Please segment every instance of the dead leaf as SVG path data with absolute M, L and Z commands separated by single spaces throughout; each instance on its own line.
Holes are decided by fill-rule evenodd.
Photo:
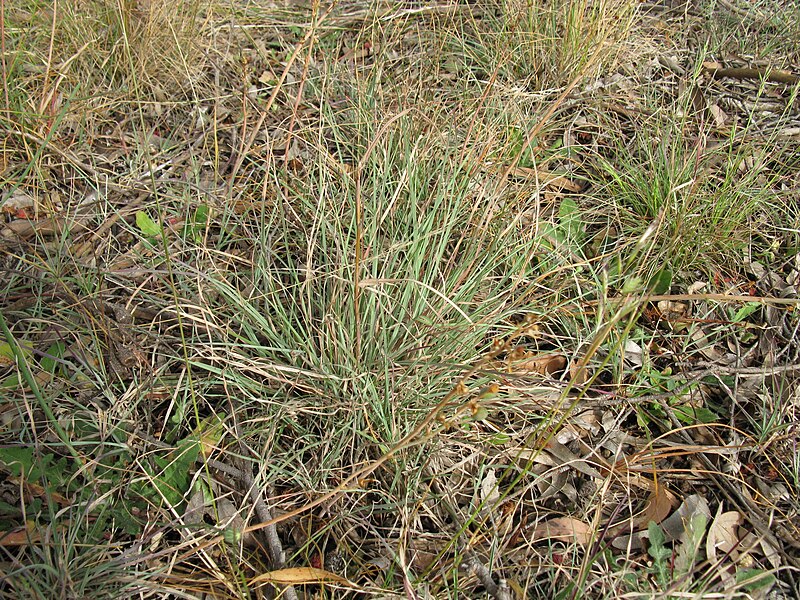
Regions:
M 33 521 L 28 521 L 25 527 L 19 527 L 6 532 L 0 531 L 0 547 L 23 546 L 27 546 L 31 544 L 38 544 L 41 540 L 41 533 L 37 530 Z
M 735 550 L 739 543 L 737 529 L 743 523 L 742 515 L 737 511 L 728 511 L 717 515 L 710 526 L 707 534 L 706 543 L 706 555 L 710 562 L 716 561 L 717 553 L 730 554 L 734 561 L 739 553 Z
M 661 526 L 668 542 L 677 540 L 683 535 L 686 530 L 691 518 L 700 514 L 704 515 L 707 519 L 711 518 L 710 508 L 705 498 L 696 494 L 694 494 L 685 498 L 680 507 L 671 515 L 662 522 Z
M 634 367 L 642 367 L 643 350 L 637 343 L 627 338 L 624 345 L 623 354 L 624 360 Z
M 728 118 L 725 112 L 716 104 L 711 104 L 709 107 L 709 112 L 714 122 L 715 127 L 719 129 L 723 127 Z
M 297 567 L 277 570 L 264 573 L 253 578 L 249 583 L 251 584 L 264 584 L 269 583 L 283 585 L 296 585 L 326 583 L 336 583 L 351 586 L 352 584 L 346 579 L 332 572 L 323 569 L 311 567 Z
M 589 544 L 593 538 L 591 526 L 586 523 L 572 517 L 558 517 L 537 524 L 534 528 L 531 534 L 531 541 L 552 540 L 559 540 L 567 542 L 575 542 L 581 545 L 585 546 Z
M 703 355 L 703 357 L 712 362 L 717 362 L 722 360 L 724 356 L 722 352 L 717 349 L 702 329 L 698 328 L 691 335 L 692 341 L 696 343 L 698 351 Z
M 677 503 L 677 498 L 665 485 L 658 485 L 651 493 L 644 508 L 636 517 L 637 525 L 647 525 L 651 521 L 660 524 L 672 511 Z
M 481 499 L 484 507 L 491 507 L 500 497 L 500 495 L 497 484 L 497 479 L 495 469 L 489 469 L 481 483 Z
M 517 347 L 509 355 L 507 361 L 509 371 L 522 374 L 529 374 L 552 375 L 565 369 L 567 362 L 566 356 L 559 354 L 553 354 L 535 355 L 523 351 L 519 352 Z
M 610 536 L 626 530 L 636 532 L 630 535 L 617 535 L 612 542 L 612 546 L 619 549 L 628 549 L 639 550 L 645 547 L 643 541 L 647 536 L 646 526 L 652 521 L 659 524 L 671 513 L 677 503 L 677 497 L 669 489 L 662 485 L 657 485 L 652 491 L 643 509 L 629 519 L 612 527 L 609 531 Z

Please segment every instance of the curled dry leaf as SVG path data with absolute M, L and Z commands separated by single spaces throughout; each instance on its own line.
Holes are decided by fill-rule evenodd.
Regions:
M 507 361 L 509 371 L 520 374 L 529 374 L 552 375 L 566 368 L 567 360 L 565 356 L 561 354 L 533 354 L 526 351 L 519 346 L 510 352 Z
M 591 541 L 593 536 L 592 528 L 586 523 L 578 519 L 571 517 L 558 517 L 536 524 L 531 533 L 531 542 L 546 540 L 558 540 L 568 542 L 574 542 L 584 546 L 588 545 Z

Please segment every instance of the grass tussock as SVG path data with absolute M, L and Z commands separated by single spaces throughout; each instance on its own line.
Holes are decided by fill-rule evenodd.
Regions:
M 796 408 L 798 237 L 795 85 L 788 70 L 777 81 L 761 64 L 792 53 L 777 37 L 746 64 L 723 53 L 730 43 L 747 44 L 742 31 L 717 29 L 736 12 L 726 4 L 696 7 L 631 2 L 319 3 L 77 2 L 4 2 L 0 261 L 0 595 L 18 598 L 134 597 L 236 598 L 383 595 L 587 598 L 686 596 L 764 597 L 796 587 L 797 490 Z M 705 14 L 715 25 L 697 29 Z

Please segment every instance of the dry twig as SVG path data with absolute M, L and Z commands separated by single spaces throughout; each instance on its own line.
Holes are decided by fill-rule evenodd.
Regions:
M 486 590 L 489 595 L 496 600 L 512 600 L 512 598 L 509 587 L 505 579 L 501 579 L 496 584 L 489 570 L 480 560 L 474 552 L 468 552 L 467 567 L 474 573 Z

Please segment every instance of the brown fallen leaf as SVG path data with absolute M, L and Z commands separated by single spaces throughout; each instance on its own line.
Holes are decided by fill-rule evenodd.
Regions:
M 32 544 L 38 544 L 41 540 L 41 533 L 37 531 L 35 525 L 32 521 L 28 521 L 25 527 L 20 527 L 7 531 L 0 531 L 0 547 L 25 546 Z
M 0 231 L 0 238 L 7 240 L 26 240 L 38 234 L 46 236 L 55 235 L 62 235 L 66 232 L 73 234 L 86 231 L 88 227 L 89 218 L 85 216 L 67 218 L 63 216 L 54 216 L 37 220 L 19 219 L 6 224 Z
M 565 369 L 567 362 L 566 356 L 559 354 L 546 354 L 544 355 L 534 355 L 520 360 L 509 362 L 509 369 L 516 373 L 528 373 L 544 375 L 552 375 Z
M 300 585 L 304 584 L 335 583 L 350 586 L 354 585 L 346 579 L 334 573 L 323 569 L 311 567 L 298 567 L 277 570 L 264 573 L 253 578 L 249 584 L 264 584 L 269 583 L 283 585 Z
M 575 542 L 581 545 L 585 546 L 589 544 L 593 537 L 593 532 L 591 526 L 584 522 L 572 517 L 557 517 L 537 524 L 533 529 L 531 533 L 531 541 L 552 540 L 559 540 L 569 542 Z
M 731 557 L 735 560 L 738 553 L 734 550 L 739 543 L 737 530 L 743 521 L 741 513 L 737 511 L 728 511 L 717 515 L 710 526 L 707 534 L 706 543 L 706 550 L 707 558 L 711 561 L 715 561 L 718 553 L 727 554 L 731 553 Z
M 668 488 L 663 485 L 659 485 L 652 491 L 644 508 L 635 518 L 637 525 L 642 525 L 646 526 L 651 521 L 656 523 L 660 523 L 670 514 L 677 504 L 677 497 Z
M 673 510 L 677 504 L 677 497 L 667 488 L 663 485 L 658 485 L 653 488 L 643 509 L 638 513 L 633 515 L 628 519 L 611 527 L 608 532 L 608 536 L 618 536 L 613 539 L 612 544 L 615 548 L 622 549 L 629 548 L 637 550 L 644 547 L 643 539 L 646 535 L 646 528 L 651 521 L 660 524 Z M 617 535 L 625 531 L 637 532 L 630 535 Z

